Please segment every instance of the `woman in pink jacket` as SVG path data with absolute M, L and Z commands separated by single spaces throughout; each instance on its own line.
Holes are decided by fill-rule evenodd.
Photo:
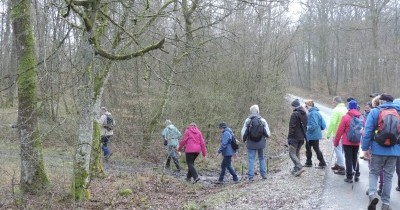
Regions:
M 186 159 L 188 170 L 186 181 L 191 181 L 192 176 L 194 180 L 194 183 L 197 183 L 200 179 L 196 171 L 194 164 L 195 159 L 196 159 L 200 152 L 201 152 L 204 158 L 206 157 L 206 151 L 205 142 L 202 134 L 195 123 L 191 123 L 186 129 L 181 141 L 177 150 L 179 151 L 184 147 L 185 147 Z
M 345 182 L 352 183 L 353 181 L 353 169 L 355 172 L 354 181 L 358 183 L 360 174 L 358 160 L 358 152 L 360 144 L 361 138 L 361 133 L 364 123 L 364 119 L 361 114 L 358 110 L 358 105 L 355 100 L 351 100 L 348 105 L 349 110 L 342 118 L 338 127 L 334 141 L 334 145 L 335 147 L 339 145 L 339 141 L 342 140 L 343 148 L 345 156 L 346 174 L 346 179 L 344 179 Z

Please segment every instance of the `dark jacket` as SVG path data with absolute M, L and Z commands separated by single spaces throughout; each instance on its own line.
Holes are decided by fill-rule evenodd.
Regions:
M 305 138 L 306 128 L 308 120 L 307 114 L 303 107 L 301 105 L 300 107 L 296 107 L 293 111 L 290 118 L 289 125 L 288 140 L 292 140 L 290 139 L 297 140 L 304 140 Z

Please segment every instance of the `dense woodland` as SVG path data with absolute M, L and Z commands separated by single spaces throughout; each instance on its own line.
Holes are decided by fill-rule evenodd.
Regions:
M 285 139 L 288 110 L 285 106 L 284 96 L 291 85 L 326 95 L 350 95 L 361 98 L 372 92 L 388 92 L 399 97 L 400 91 L 398 87 L 400 53 L 399 30 L 400 4 L 399 0 L 306 0 L 302 1 L 278 0 L 219 0 L 112 0 L 5 0 L 0 2 L 0 109 L 15 113 L 15 118 L 8 120 L 16 125 L 17 129 L 4 128 L 3 139 L 20 145 L 21 168 L 17 175 L 23 195 L 38 194 L 56 181 L 48 178 L 43 156 L 43 149 L 62 147 L 67 148 L 73 161 L 73 169 L 69 178 L 73 187 L 69 189 L 74 201 L 85 201 L 88 197 L 88 189 L 93 177 L 107 177 L 101 158 L 98 120 L 101 105 L 108 107 L 115 117 L 117 124 L 115 139 L 119 142 L 117 148 L 126 160 L 143 159 L 156 163 L 163 159 L 156 150 L 162 149 L 160 134 L 165 119 L 170 119 L 181 131 L 191 122 L 196 122 L 209 142 L 216 141 L 218 134 L 217 124 L 225 120 L 238 133 L 251 105 L 259 103 L 261 113 L 268 121 L 275 139 Z M 10 118 L 14 115 L 1 114 Z

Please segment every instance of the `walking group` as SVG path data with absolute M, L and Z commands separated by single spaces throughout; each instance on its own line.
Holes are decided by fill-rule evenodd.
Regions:
M 180 171 L 181 169 L 179 162 L 178 156 L 183 148 L 184 150 L 188 171 L 186 177 L 186 181 L 196 183 L 201 179 L 195 167 L 195 161 L 201 152 L 201 155 L 206 159 L 207 151 L 202 133 L 195 123 L 190 123 L 183 135 L 179 131 L 172 123 L 170 120 L 165 120 L 165 127 L 162 132 L 162 137 L 164 141 L 164 145 L 167 146 L 168 153 L 165 166 L 166 168 L 170 168 L 170 160 L 172 159 L 175 164 L 177 170 Z M 250 113 L 244 123 L 241 133 L 242 139 L 246 142 L 248 166 L 247 177 L 248 181 L 253 181 L 255 176 L 255 164 L 256 156 L 258 157 L 260 174 L 262 179 L 267 179 L 267 167 L 264 155 L 264 150 L 266 146 L 266 139 L 270 136 L 270 132 L 267 121 L 259 114 L 259 105 L 254 105 L 250 107 Z M 231 128 L 224 122 L 222 122 L 217 126 L 221 133 L 220 138 L 220 144 L 215 156 L 222 156 L 221 168 L 218 180 L 217 179 L 216 184 L 223 184 L 226 172 L 226 169 L 232 175 L 233 183 L 239 183 L 239 178 L 232 164 L 232 158 L 236 156 L 237 148 L 236 138 Z
M 360 146 L 363 153 L 362 159 L 367 160 L 369 164 L 369 186 L 366 193 L 369 197 L 368 210 L 374 210 L 379 202 L 379 195 L 382 205 L 382 210 L 388 210 L 392 209 L 390 205 L 390 196 L 393 176 L 395 169 L 398 177 L 396 190 L 400 192 L 400 99 L 394 99 L 394 97 L 388 94 L 371 94 L 371 102 L 366 103 L 363 115 L 360 111 L 360 107 L 356 99 L 351 97 L 346 100 L 347 107 L 344 100 L 339 96 L 335 96 L 332 101 L 334 108 L 331 114 L 328 128 L 326 132 L 327 138 L 331 140 L 333 144 L 333 149 L 336 157 L 335 162 L 331 168 L 336 175 L 345 175 L 344 182 L 349 183 L 358 182 L 360 179 L 360 173 L 358 156 Z M 302 167 L 313 167 L 311 146 L 315 152 L 319 163 L 316 167 L 322 169 L 327 166 L 323 155 L 319 147 L 319 142 L 322 138 L 322 132 L 326 127 L 325 122 L 312 100 L 306 100 L 304 108 L 296 98 L 291 104 L 293 111 L 290 118 L 288 139 L 289 149 L 289 155 L 294 164 L 291 172 L 294 176 L 298 176 L 305 171 Z M 306 161 L 304 165 L 300 162 L 300 150 L 305 141 L 306 145 Z

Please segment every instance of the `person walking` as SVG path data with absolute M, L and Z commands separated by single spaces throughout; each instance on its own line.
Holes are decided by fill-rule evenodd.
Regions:
M 223 184 L 226 171 L 227 168 L 229 172 L 232 175 L 234 184 L 239 182 L 238 177 L 235 170 L 232 165 L 232 157 L 237 154 L 236 153 L 234 149 L 232 148 L 231 143 L 234 139 L 233 137 L 234 135 L 231 129 L 231 128 L 228 127 L 226 123 L 223 122 L 219 124 L 219 128 L 221 132 L 220 142 L 220 146 L 217 152 L 216 156 L 217 156 L 222 153 L 223 159 L 221 165 L 221 170 L 217 184 Z
M 246 119 L 243 126 L 241 131 L 241 135 L 243 140 L 246 144 L 248 157 L 248 168 L 247 177 L 249 181 L 254 181 L 254 166 L 255 162 L 256 154 L 258 154 L 259 166 L 261 175 L 263 179 L 267 179 L 267 167 L 264 155 L 264 150 L 266 146 L 266 140 L 270 135 L 270 130 L 268 124 L 266 120 L 260 116 L 259 111 L 259 106 L 257 104 L 250 106 L 250 114 Z
M 188 127 L 187 127 L 179 144 L 177 151 L 178 151 L 182 150 L 184 146 L 185 148 L 186 162 L 187 162 L 188 170 L 186 181 L 190 182 L 192 177 L 194 181 L 193 183 L 197 183 L 200 179 L 196 170 L 194 162 L 200 153 L 201 152 L 204 158 L 206 158 L 206 154 L 207 152 L 204 139 L 202 134 L 195 123 L 190 123 Z
M 308 115 L 308 119 L 306 137 L 306 155 L 307 159 L 305 165 L 303 166 L 308 167 L 312 167 L 312 153 L 311 148 L 313 148 L 316 154 L 319 161 L 318 167 L 316 168 L 323 169 L 326 167 L 326 163 L 323 156 L 322 152 L 320 151 L 319 144 L 320 139 L 322 139 L 322 130 L 326 129 L 326 124 L 324 120 L 319 112 L 319 109 L 315 106 L 313 101 L 311 100 L 306 100 L 305 102 L 305 106 L 309 113 Z
M 393 103 L 394 98 L 388 94 L 381 94 L 379 98 L 381 104 L 376 109 L 372 109 L 366 121 L 366 122 L 362 144 L 362 150 L 367 151 L 371 148 L 371 162 L 369 174 L 369 190 L 368 188 L 369 202 L 368 209 L 376 209 L 376 206 L 379 201 L 377 194 L 377 185 L 379 172 L 383 167 L 384 175 L 384 180 L 382 196 L 381 197 L 383 210 L 388 210 L 392 209 L 390 206 L 390 195 L 393 175 L 396 165 L 397 158 L 400 156 L 400 144 L 385 145 L 386 140 L 389 138 L 394 141 L 390 136 L 395 134 L 391 133 L 394 132 L 398 135 L 398 130 L 392 130 L 387 128 L 386 120 L 381 119 L 386 116 L 384 119 L 388 119 L 387 114 L 388 112 L 393 111 L 400 112 L 400 105 Z M 395 121 L 393 117 L 391 117 L 391 122 Z M 399 120 L 397 116 L 397 122 Z
M 396 172 L 398 179 L 396 190 L 396 191 L 400 191 L 400 155 L 398 158 L 397 156 L 396 167 Z M 398 98 L 394 100 L 393 103 L 398 104 L 400 105 L 400 98 Z
M 290 117 L 289 126 L 288 138 L 289 152 L 289 156 L 294 164 L 294 166 L 291 170 L 291 174 L 295 176 L 300 176 L 304 171 L 303 167 L 300 161 L 300 150 L 304 142 L 306 130 L 307 120 L 308 122 L 306 111 L 300 104 L 299 99 L 295 99 L 291 104 L 293 111 Z
M 341 120 L 335 136 L 334 143 L 335 147 L 339 145 L 340 139 L 342 142 L 345 155 L 346 171 L 346 178 L 343 180 L 348 183 L 353 183 L 353 170 L 354 172 L 354 181 L 358 183 L 360 175 L 358 159 L 358 152 L 360 144 L 361 138 L 361 134 L 364 123 L 364 119 L 361 114 L 358 110 L 358 106 L 357 101 L 353 100 L 348 103 L 349 111 L 343 116 Z
M 328 128 L 327 129 L 327 138 L 331 140 L 333 144 L 338 127 L 342 117 L 348 112 L 347 108 L 345 104 L 340 96 L 335 96 L 332 101 L 332 104 L 336 107 L 332 110 L 331 114 Z M 342 141 L 339 141 L 338 147 L 334 147 L 334 152 L 336 157 L 335 164 L 330 168 L 336 173 L 334 174 L 345 175 L 345 163 L 343 149 L 342 145 Z
M 179 142 L 179 140 L 182 136 L 179 130 L 174 126 L 170 120 L 166 120 L 165 123 L 165 128 L 163 129 L 162 136 L 164 140 L 164 145 L 168 147 L 167 148 L 168 153 L 165 167 L 168 169 L 170 168 L 170 164 L 171 160 L 172 159 L 176 167 L 178 172 L 181 170 L 180 164 L 176 154 L 176 150 Z
M 113 134 L 113 129 L 115 125 L 115 121 L 112 116 L 110 112 L 108 111 L 106 107 L 101 107 L 100 113 L 101 115 L 99 121 L 100 126 L 101 124 L 101 130 L 100 130 L 102 146 L 103 156 L 104 157 L 107 162 L 113 153 L 110 150 L 108 146 L 112 138 Z

